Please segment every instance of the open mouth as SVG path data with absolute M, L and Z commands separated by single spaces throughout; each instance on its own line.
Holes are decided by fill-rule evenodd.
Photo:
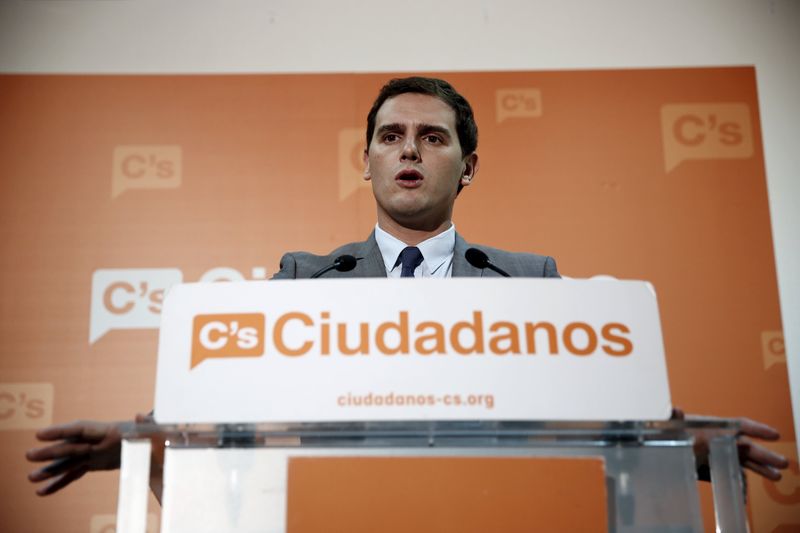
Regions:
M 415 170 L 411 169 L 407 169 L 398 173 L 395 177 L 395 181 L 400 185 L 404 187 L 415 187 L 420 185 L 424 179 L 421 173 Z

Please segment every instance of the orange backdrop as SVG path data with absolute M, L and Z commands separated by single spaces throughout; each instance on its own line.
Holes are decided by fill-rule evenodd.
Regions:
M 30 466 L 22 459 L 37 427 L 76 418 L 129 419 L 152 406 L 159 303 L 159 271 L 186 281 L 220 278 L 260 279 L 275 273 L 282 252 L 300 249 L 321 253 L 368 235 L 375 221 L 372 193 L 360 178 L 366 112 L 388 74 L 309 75 L 129 76 L 0 76 L 0 269 L 0 449 L 6 478 L 0 487 L 0 521 L 15 531 L 107 531 L 116 503 L 116 474 L 97 474 L 46 502 L 37 500 L 24 478 Z M 480 129 L 480 173 L 456 202 L 455 224 L 466 239 L 518 251 L 533 251 L 555 256 L 562 274 L 576 278 L 601 274 L 652 281 L 658 291 L 673 401 L 689 412 L 758 418 L 780 429 L 784 440 L 775 447 L 795 457 L 790 404 L 769 217 L 754 68 L 699 68 L 687 69 L 442 74 L 472 102 Z M 800 472 L 794 468 L 779 485 L 751 479 L 751 516 L 755 533 L 800 524 Z M 132 292 L 107 293 L 111 282 L 131 282 L 140 268 L 156 269 L 152 284 L 131 283 Z M 142 300 L 141 316 L 128 315 L 124 304 Z

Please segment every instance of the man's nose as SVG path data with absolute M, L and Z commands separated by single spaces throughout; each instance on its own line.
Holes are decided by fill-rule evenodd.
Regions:
M 413 137 L 410 137 L 405 140 L 401 156 L 401 160 L 405 160 L 418 161 L 420 157 L 416 141 Z

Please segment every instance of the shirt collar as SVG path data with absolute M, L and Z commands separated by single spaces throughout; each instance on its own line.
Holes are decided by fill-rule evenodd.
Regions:
M 450 227 L 443 232 L 422 242 L 417 245 L 423 256 L 423 262 L 420 268 L 424 268 L 428 275 L 436 273 L 440 268 L 444 268 L 448 261 L 454 255 L 455 239 L 455 225 L 451 223 Z M 408 245 L 382 229 L 376 223 L 375 232 L 375 238 L 382 255 L 387 272 L 391 272 L 395 268 L 400 268 L 400 265 L 395 266 L 399 254 Z

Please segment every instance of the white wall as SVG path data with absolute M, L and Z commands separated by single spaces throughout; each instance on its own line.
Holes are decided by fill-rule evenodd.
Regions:
M 301 72 L 549 69 L 640 67 L 707 65 L 756 65 L 782 314 L 792 384 L 796 429 L 800 424 L 800 183 L 800 1 L 712 0 L 514 1 L 462 0 L 389 2 L 345 0 L 230 2 L 199 0 L 191 2 L 34 0 L 0 2 L 0 72 L 95 73 Z

